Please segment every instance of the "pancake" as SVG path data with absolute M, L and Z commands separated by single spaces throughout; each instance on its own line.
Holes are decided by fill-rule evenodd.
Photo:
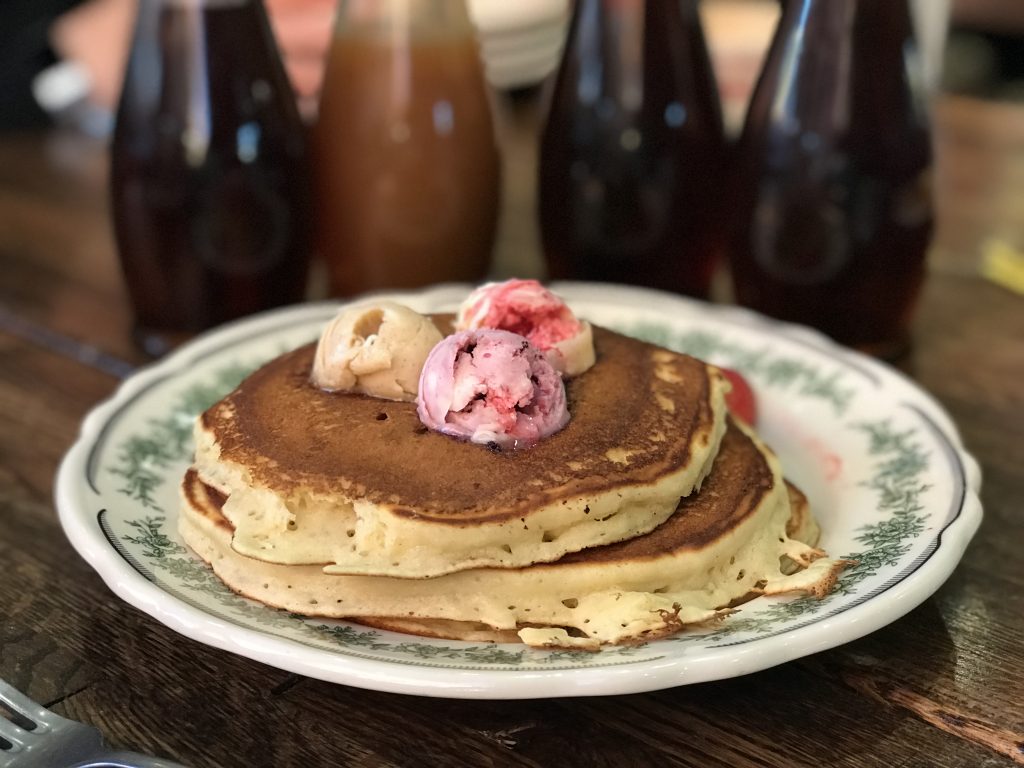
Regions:
M 572 419 L 562 431 L 523 451 L 496 451 L 429 431 L 419 421 L 414 404 L 319 390 L 308 382 L 315 347 L 305 346 L 268 363 L 197 420 L 195 468 L 202 480 L 228 497 L 222 511 L 233 527 L 233 548 L 241 554 L 271 563 L 322 566 L 327 573 L 425 578 L 477 567 L 518 567 L 555 560 L 583 548 L 624 540 L 652 530 L 672 514 L 680 499 L 697 488 L 710 470 L 724 432 L 726 382 L 716 368 L 694 359 L 595 326 L 596 365 L 565 384 Z
M 279 565 L 242 556 L 230 546 L 234 527 L 223 513 L 226 499 L 191 470 L 183 481 L 180 530 L 185 540 L 231 589 L 268 605 L 306 615 L 360 620 L 455 639 L 508 639 L 514 633 L 530 646 L 596 648 L 603 644 L 640 642 L 723 617 L 734 602 L 752 594 L 797 591 L 822 595 L 830 589 L 843 562 L 823 559 L 817 549 L 788 537 L 785 530 L 792 516 L 790 496 L 776 458 L 745 428 L 730 421 L 714 467 L 700 492 L 680 500 L 673 516 L 652 532 L 629 540 L 566 555 L 556 562 L 511 569 L 477 568 L 428 579 L 327 574 L 317 565 Z M 789 577 L 781 571 L 783 556 L 805 569 Z
M 473 642 L 515 643 L 521 639 L 515 630 L 497 630 L 478 622 L 387 617 L 361 617 L 352 620 L 369 627 L 426 637 Z M 816 547 L 820 534 L 820 528 L 811 511 L 808 499 L 799 488 L 787 481 L 787 490 L 790 503 L 790 517 L 786 524 L 787 536 L 810 547 Z M 795 573 L 803 567 L 788 556 L 783 556 L 781 570 L 786 576 Z M 758 596 L 761 592 L 755 591 L 733 599 L 728 606 L 732 608 Z M 825 556 L 819 549 L 803 553 L 805 557 Z M 564 647 L 557 643 L 552 647 Z M 545 628 L 533 626 L 534 630 Z
M 791 509 L 791 514 L 786 526 L 786 535 L 790 538 L 804 543 L 815 548 L 819 540 L 821 531 L 818 523 L 811 511 L 810 506 L 805 495 L 794 485 L 787 483 Z M 783 558 L 782 569 L 784 573 L 791 574 L 800 569 L 801 565 L 787 557 Z M 818 556 L 824 556 L 824 551 L 816 550 Z

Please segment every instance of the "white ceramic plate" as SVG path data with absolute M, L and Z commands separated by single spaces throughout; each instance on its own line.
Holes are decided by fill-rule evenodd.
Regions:
M 569 14 L 568 0 L 519 0 L 511 3 L 504 0 L 471 0 L 469 4 L 470 14 L 476 27 L 487 78 L 491 85 L 500 89 L 522 87 L 539 83 L 557 67 L 566 32 Z
M 272 312 L 214 330 L 124 382 L 115 395 L 85 418 L 80 437 L 63 461 L 56 483 L 60 521 L 73 544 L 118 596 L 190 638 L 302 675 L 378 690 L 448 697 L 519 698 L 629 693 L 742 675 L 851 641 L 901 617 L 932 594 L 951 573 L 980 522 L 979 471 L 942 408 L 911 382 L 872 360 L 837 347 L 816 333 L 767 320 L 742 310 L 713 306 L 642 289 L 565 283 L 557 289 L 583 318 L 742 370 L 753 384 L 760 406 L 760 433 L 778 452 L 788 475 L 806 491 L 824 530 L 821 545 L 832 555 L 858 560 L 826 599 L 760 598 L 744 605 L 712 632 L 690 632 L 639 647 L 606 649 L 596 654 L 434 640 L 369 629 L 344 622 L 304 618 L 268 608 L 230 593 L 183 544 L 176 530 L 177 486 L 191 455 L 191 419 L 234 386 L 249 370 L 282 352 L 314 339 L 338 305 L 309 305 Z M 395 297 L 420 310 L 453 310 L 470 289 L 463 286 L 442 286 L 425 292 Z

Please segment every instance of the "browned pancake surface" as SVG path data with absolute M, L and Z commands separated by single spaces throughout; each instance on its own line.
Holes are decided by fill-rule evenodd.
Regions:
M 617 543 L 568 554 L 548 567 L 581 562 L 597 562 L 608 563 L 636 561 L 686 549 L 697 550 L 707 546 L 729 532 L 755 511 L 774 485 L 773 473 L 764 456 L 750 438 L 730 418 L 713 469 L 699 491 L 681 499 L 676 511 L 668 520 L 647 534 Z
M 315 346 L 307 345 L 270 362 L 202 416 L 205 427 L 213 432 L 221 448 L 221 459 L 247 466 L 255 483 L 285 493 L 302 487 L 325 495 L 343 490 L 377 504 L 392 505 L 399 514 L 418 515 L 453 523 L 519 517 L 540 506 L 573 494 L 601 493 L 625 486 L 650 482 L 688 462 L 695 435 L 705 439 L 713 425 L 708 368 L 701 362 L 597 327 L 593 328 L 597 363 L 581 376 L 566 382 L 571 421 L 564 430 L 526 450 L 496 451 L 430 431 L 421 424 L 413 403 L 394 402 L 353 394 L 324 392 L 308 382 Z M 674 413 L 656 404 L 655 393 L 674 402 Z M 631 452 L 625 464 L 614 460 L 608 454 L 623 449 Z
M 665 522 L 651 532 L 622 542 L 590 548 L 564 556 L 556 562 L 529 566 L 536 569 L 565 567 L 583 563 L 623 563 L 658 557 L 687 550 L 698 550 L 706 547 L 728 533 L 755 512 L 774 484 L 772 470 L 755 443 L 730 420 L 712 473 L 705 481 L 700 491 L 682 499 L 675 513 Z M 191 468 L 186 475 L 183 487 L 191 506 L 219 526 L 232 530 L 230 523 L 219 512 L 225 497 L 202 482 Z M 794 498 L 803 496 L 793 487 Z

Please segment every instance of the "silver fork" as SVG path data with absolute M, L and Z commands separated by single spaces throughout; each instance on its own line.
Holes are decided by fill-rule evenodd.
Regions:
M 21 724 L 6 718 L 0 710 L 0 768 L 184 768 L 180 764 L 135 753 L 113 750 L 106 747 L 98 730 L 82 723 L 64 718 L 41 706 L 4 681 L 0 679 L 0 704 L 20 717 Z

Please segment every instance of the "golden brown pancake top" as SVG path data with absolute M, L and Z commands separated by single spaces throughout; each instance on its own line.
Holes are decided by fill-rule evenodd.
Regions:
M 536 569 L 555 568 L 582 563 L 621 563 L 659 557 L 683 550 L 698 550 L 706 547 L 728 533 L 756 511 L 774 484 L 774 475 L 764 456 L 752 440 L 730 420 L 712 471 L 700 491 L 682 499 L 675 513 L 664 523 L 649 533 L 618 543 L 590 548 L 566 555 L 556 562 L 529 566 Z M 208 517 L 217 525 L 231 529 L 230 523 L 217 512 L 224 504 L 224 496 L 202 483 L 195 471 L 190 469 L 182 485 L 192 508 Z M 803 499 L 798 489 L 792 488 L 797 498 Z
M 703 362 L 594 326 L 597 363 L 583 375 L 565 382 L 571 421 L 563 430 L 528 449 L 498 451 L 430 431 L 420 423 L 414 403 L 388 401 L 350 393 L 328 393 L 308 381 L 315 348 L 310 344 L 271 361 L 201 417 L 221 447 L 221 459 L 248 467 L 254 483 L 284 493 L 305 489 L 322 495 L 340 492 L 392 507 L 397 513 L 459 524 L 527 516 L 533 509 L 576 494 L 594 494 L 649 483 L 689 462 L 693 440 L 708 440 L 715 418 L 709 401 L 711 372 Z
M 624 562 L 654 557 L 683 549 L 697 550 L 705 547 L 729 532 L 755 511 L 774 486 L 774 475 L 764 456 L 752 440 L 730 418 L 711 474 L 706 478 L 699 491 L 681 499 L 676 511 L 668 520 L 649 533 L 621 542 L 568 554 L 552 565 L 580 562 Z

